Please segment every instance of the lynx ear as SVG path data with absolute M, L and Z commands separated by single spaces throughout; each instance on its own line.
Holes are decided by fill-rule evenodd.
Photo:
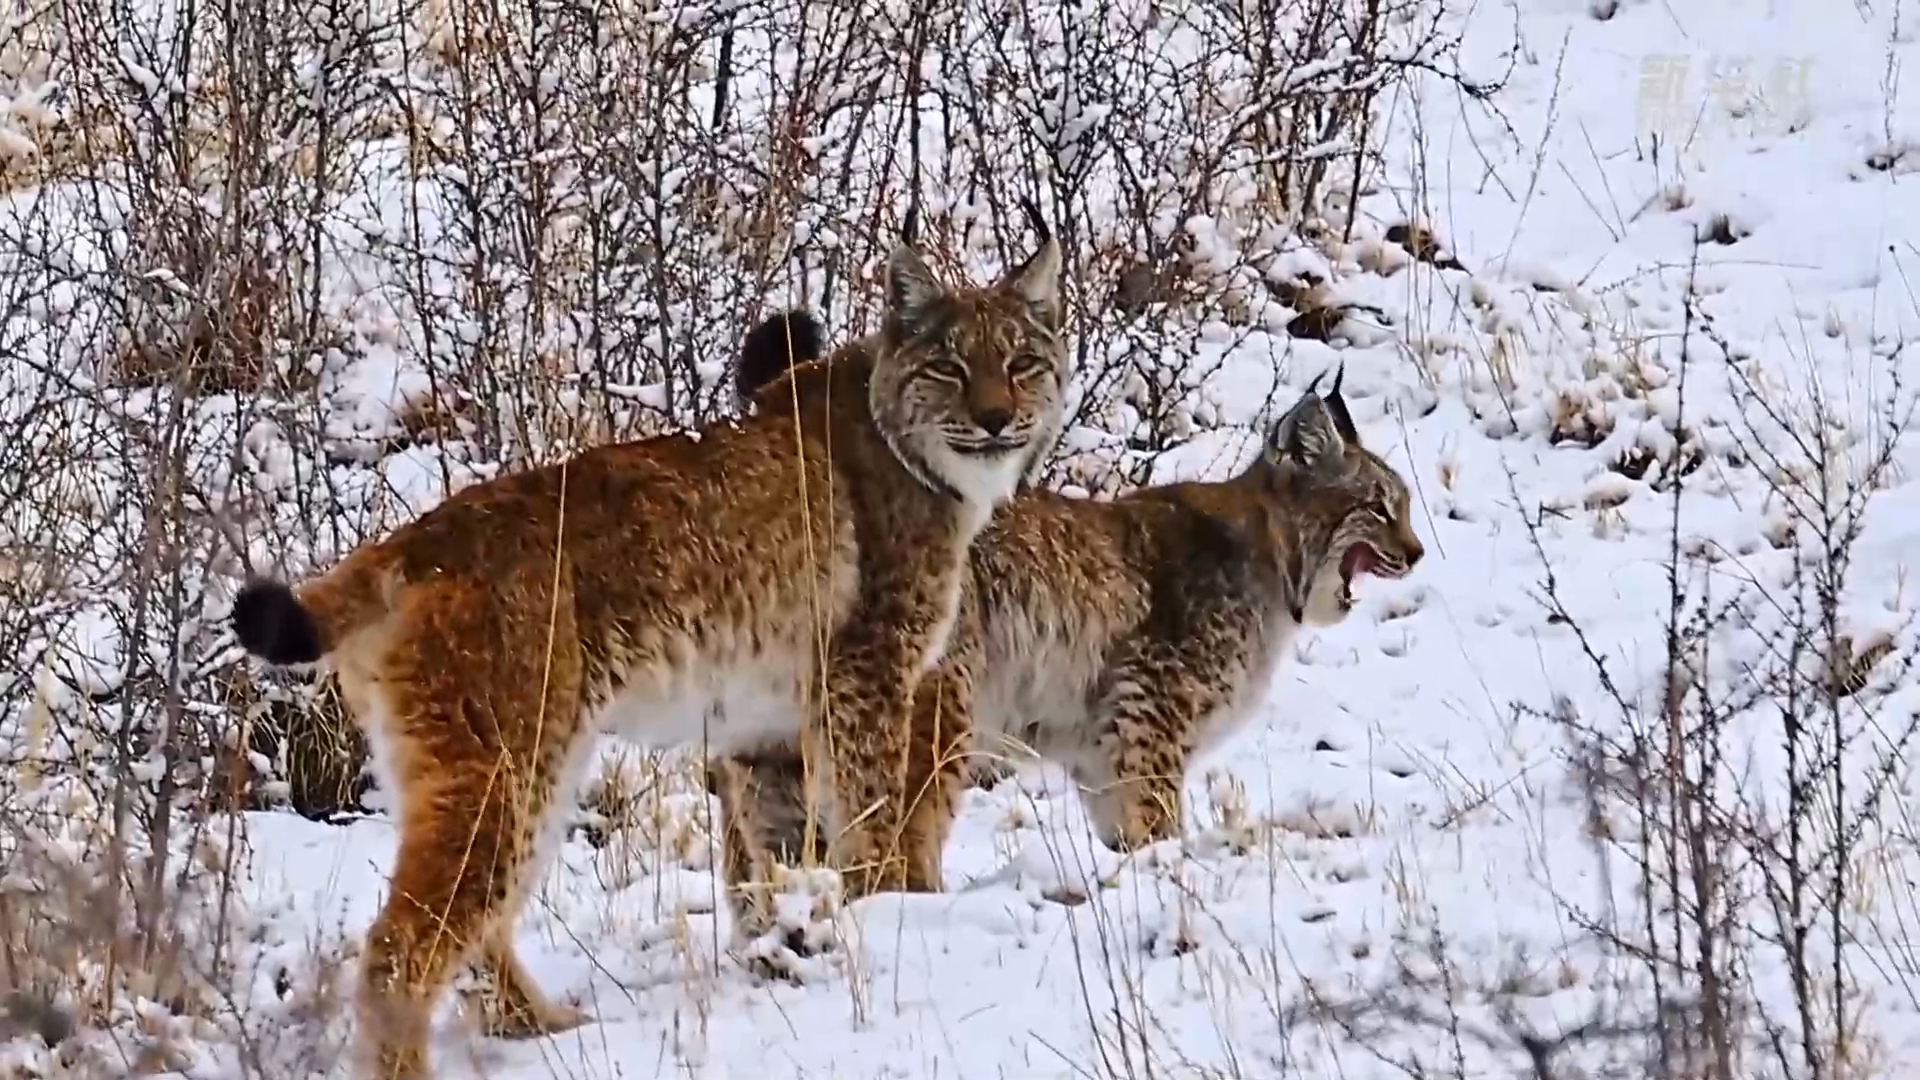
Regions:
M 1317 391 L 1318 376 L 1300 399 L 1276 424 L 1269 440 L 1268 454 L 1276 463 L 1290 464 L 1315 474 L 1323 475 L 1334 470 L 1342 459 L 1346 446 L 1333 415 Z
M 1008 276 L 1002 286 L 1027 301 L 1050 327 L 1058 325 L 1060 311 L 1059 281 L 1062 265 L 1061 253 L 1057 240 L 1047 234 L 1039 248 L 1027 261 Z
M 908 243 L 901 243 L 893 249 L 886 264 L 886 296 L 889 313 L 906 335 L 915 334 L 925 327 L 934 307 L 945 296 L 945 289 L 926 264 Z

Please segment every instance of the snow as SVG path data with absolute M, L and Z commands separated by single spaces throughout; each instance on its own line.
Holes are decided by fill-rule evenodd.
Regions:
M 1896 76 L 1914 52 L 1911 11 L 1862 4 L 1520 0 L 1447 14 L 1465 73 L 1499 88 L 1481 102 L 1438 74 L 1396 89 L 1382 105 L 1385 176 L 1361 194 L 1353 239 L 1338 259 L 1294 247 L 1269 266 L 1274 280 L 1311 271 L 1351 314 L 1340 346 L 1286 336 L 1271 310 L 1201 333 L 1201 413 L 1216 426 L 1152 461 L 1152 482 L 1224 476 L 1258 448 L 1260 426 L 1336 363 L 1363 439 L 1407 476 L 1427 557 L 1404 581 L 1363 581 L 1350 619 L 1300 641 L 1254 730 L 1192 769 L 1183 839 L 1124 857 L 1101 848 L 1065 778 L 1045 767 L 969 793 L 946 855 L 946 893 L 837 903 L 832 880 L 796 880 L 786 920 L 839 944 L 783 982 L 757 979 L 734 958 L 708 840 L 710 808 L 673 760 L 623 765 L 665 789 L 617 822 L 600 848 L 576 831 L 517 928 L 517 947 L 548 994 L 582 1002 L 597 1022 L 533 1043 L 485 1040 L 445 1002 L 434 1052 L 441 1077 L 776 1077 L 1401 1076 L 1419 1066 L 1477 1077 L 1534 1075 L 1514 1030 L 1555 1034 L 1604 1015 L 1628 1026 L 1653 1019 L 1646 977 L 1595 929 L 1636 925 L 1628 841 L 1595 841 L 1575 729 L 1590 726 L 1624 739 L 1660 717 L 1673 551 L 1710 553 L 1713 565 L 1677 586 L 1717 607 L 1744 581 L 1769 597 L 1707 662 L 1734 687 L 1769 671 L 1766 641 L 1816 569 L 1780 542 L 1800 530 L 1768 478 L 1813 473 L 1800 432 L 1820 400 L 1846 478 L 1872 481 L 1839 618 L 1858 655 L 1875 644 L 1914 649 L 1915 449 L 1895 445 L 1891 470 L 1875 475 L 1888 397 L 1905 404 L 1920 310 L 1915 291 L 1920 116 Z M 293 1025 L 282 978 L 350 995 L 356 944 L 381 903 L 396 837 L 384 816 L 331 825 L 264 811 L 242 819 L 256 1023 Z M 1885 826 L 1864 826 L 1857 887 L 1887 915 L 1846 945 L 1883 1076 L 1920 1067 L 1920 960 L 1899 919 L 1920 855 L 1898 824 L 1914 793 L 1896 768 Z M 430 389 L 427 376 L 378 338 L 319 374 L 333 436 L 374 447 Z M 1730 717 L 1724 782 L 1775 808 L 1786 798 L 1777 717 L 1757 706 Z M 423 444 L 384 454 L 370 502 L 393 521 L 432 505 L 450 475 L 482 471 Z M 92 610 L 66 632 L 79 688 L 102 693 L 121 679 L 114 623 Z M 1912 684 L 1885 686 L 1849 748 L 1865 777 L 1920 707 Z M 1427 222 L 1460 269 L 1435 269 L 1384 239 L 1387 223 Z M 1759 943 L 1748 978 L 1775 1016 L 1790 1009 L 1777 951 Z M 279 427 L 259 423 L 246 439 L 258 484 L 292 460 Z M 1162 222 L 1229 271 L 1233 244 L 1202 217 Z M 1565 1051 L 1595 1070 L 1644 1054 L 1644 1044 L 1592 1042 Z M 391 324 L 407 310 L 341 279 L 326 289 Z M 1676 515 L 1661 462 L 1699 461 Z M 213 1046 L 183 1075 L 215 1076 L 236 1057 Z M 1750 945 L 1768 933 L 1758 900 L 1740 918 Z M 319 1023 L 336 1044 L 351 1032 L 339 1005 Z M 156 93 L 164 79 L 126 58 L 127 77 Z M 42 107 L 0 98 L 0 120 Z M 395 236 L 406 215 L 375 206 Z M 0 126 L 0 157 L 20 137 Z

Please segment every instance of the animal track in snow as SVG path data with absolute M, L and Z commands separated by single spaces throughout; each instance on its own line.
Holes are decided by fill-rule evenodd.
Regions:
M 1402 752 L 1390 746 L 1374 748 L 1367 765 L 1398 779 L 1409 779 L 1418 771 L 1412 760 Z M 1323 736 L 1316 739 L 1312 747 L 1314 753 L 1345 754 L 1346 748 Z
M 1378 603 L 1376 614 L 1376 622 L 1381 624 L 1408 618 L 1422 610 L 1430 599 L 1430 591 L 1422 586 L 1386 597 Z

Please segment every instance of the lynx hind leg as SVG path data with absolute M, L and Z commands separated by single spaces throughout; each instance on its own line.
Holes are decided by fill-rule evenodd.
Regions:
M 805 760 L 798 746 L 770 746 L 707 761 L 707 791 L 720 800 L 720 873 L 726 882 L 726 897 L 733 920 L 733 948 L 749 950 L 780 925 L 781 867 L 821 867 L 829 850 L 820 822 L 811 822 Z M 819 952 L 830 943 L 809 924 L 788 926 L 779 943 L 802 957 Z
M 501 917 L 482 948 L 473 966 L 480 985 L 476 995 L 481 1012 L 482 1030 L 491 1037 L 514 1040 L 529 1039 L 562 1032 L 581 1026 L 590 1020 L 587 1013 L 575 1006 L 555 1004 L 546 998 L 521 964 L 512 942 L 514 918 Z
M 420 1080 L 428 1075 L 427 1048 L 432 1011 L 460 965 L 475 960 L 501 990 L 499 1028 L 528 1035 L 577 1023 L 576 1013 L 548 1004 L 512 955 L 511 920 L 537 872 L 535 846 L 542 817 L 550 811 L 580 729 L 580 662 L 568 606 L 562 603 L 549 657 L 547 587 L 538 588 L 537 618 L 515 609 L 510 600 L 535 590 L 461 588 L 455 583 L 412 603 L 398 648 L 384 667 L 385 720 L 402 801 L 400 842 L 385 902 L 366 940 L 357 1009 L 367 1070 L 379 1080 Z M 487 651 L 466 650 L 460 642 L 486 641 Z

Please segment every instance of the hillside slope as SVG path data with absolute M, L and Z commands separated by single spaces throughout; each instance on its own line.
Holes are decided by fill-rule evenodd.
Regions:
M 551 993 L 581 1000 L 600 1022 L 536 1044 L 485 1041 L 449 1013 L 435 1049 L 446 1077 L 1395 1077 L 1898 1076 L 1920 1066 L 1920 980 L 1910 883 L 1920 868 L 1904 750 L 1917 724 L 1906 556 L 1920 530 L 1906 427 L 1916 369 L 1920 130 L 1895 77 L 1914 52 L 1911 10 L 1703 1 L 1687 10 L 1638 0 L 1524 0 L 1428 14 L 1459 70 L 1396 79 L 1373 104 L 1370 163 L 1341 234 L 1286 245 L 1265 278 L 1313 276 L 1319 305 L 1353 306 L 1328 343 L 1284 331 L 1299 305 L 1211 312 L 1187 338 L 1145 338 L 1191 393 L 1180 439 L 1134 465 L 1133 478 L 1160 481 L 1230 472 L 1269 412 L 1337 362 L 1364 439 L 1409 477 L 1428 558 L 1403 582 L 1366 581 L 1348 623 L 1304 641 L 1274 682 L 1262 724 L 1191 777 L 1185 837 L 1124 859 L 1099 847 L 1064 776 L 1042 767 L 970 795 L 948 855 L 945 895 L 870 898 L 834 916 L 844 943 L 788 984 L 759 982 L 726 956 L 702 795 L 681 765 L 610 746 L 599 793 L 518 932 L 533 973 Z M 195 1077 L 261 1067 L 230 1030 L 299 1032 L 311 1066 L 350 1033 L 330 994 L 350 984 L 352 951 L 380 902 L 395 832 L 382 814 L 328 825 L 276 810 L 244 813 L 234 1022 L 169 1030 L 170 1066 Z M 335 492 L 312 503 L 402 515 L 430 504 L 461 469 L 491 470 L 418 433 L 430 376 L 364 328 L 419 319 L 422 305 L 367 286 L 347 259 L 316 286 L 362 324 L 350 358 L 320 366 Z M 1145 408 L 1126 398 L 1069 436 L 1069 451 L 1097 457 Z M 298 457 L 280 433 L 237 422 L 240 446 L 263 475 Z M 605 395 L 620 408 L 680 415 L 668 391 L 648 383 Z M 755 304 L 819 298 L 822 278 L 770 277 Z M 404 170 L 399 142 L 366 141 L 354 169 Z M 7 1051 L 24 1075 L 48 1075 L 54 1056 L 25 1039 Z M 1432 230 L 1440 256 L 1394 230 L 1409 220 Z M 317 562 L 376 518 L 311 544 Z M 286 554 L 265 531 L 247 538 L 263 564 Z M 701 357 L 698 386 L 722 386 L 723 362 Z M 1187 223 L 1192 251 L 1229 242 Z M 280 518 L 320 513 L 287 497 Z M 1055 479 L 1098 487 L 1077 465 Z M 565 351 L 549 336 L 524 356 Z

